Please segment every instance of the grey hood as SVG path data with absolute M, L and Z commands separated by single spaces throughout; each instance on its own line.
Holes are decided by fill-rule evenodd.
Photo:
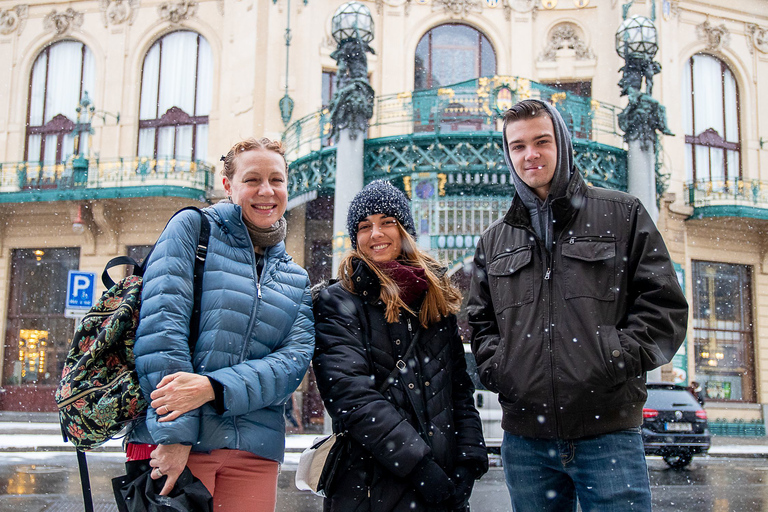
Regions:
M 528 187 L 518 175 L 510 159 L 508 143 L 506 135 L 506 121 L 502 129 L 503 149 L 504 157 L 514 183 L 516 192 L 531 215 L 531 222 L 535 232 L 545 243 L 548 249 L 551 250 L 553 225 L 550 204 L 552 198 L 557 198 L 565 195 L 570 178 L 574 169 L 573 148 L 570 134 L 566 125 L 559 112 L 548 103 L 538 100 L 531 100 L 538 102 L 546 108 L 553 122 L 555 138 L 558 154 L 556 169 L 551 183 L 548 197 L 543 201 Z

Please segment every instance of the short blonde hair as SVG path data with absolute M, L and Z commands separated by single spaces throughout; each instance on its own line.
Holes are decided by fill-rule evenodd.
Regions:
M 235 164 L 235 160 L 238 155 L 244 152 L 254 150 L 266 150 L 273 151 L 280 155 L 285 162 L 285 148 L 281 141 L 277 140 L 273 140 L 266 137 L 258 139 L 251 137 L 236 143 L 223 158 L 224 164 L 222 175 L 229 180 L 233 178 L 236 171 Z M 285 165 L 286 175 L 288 171 L 288 165 L 286 160 Z

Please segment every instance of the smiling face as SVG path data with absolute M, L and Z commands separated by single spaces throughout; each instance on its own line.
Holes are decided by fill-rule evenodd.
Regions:
M 558 156 L 553 123 L 549 115 L 541 115 L 533 118 L 514 121 L 507 124 L 505 131 L 511 161 L 515 171 L 524 183 L 542 200 L 546 199 L 556 169 Z
M 399 257 L 402 251 L 402 239 L 397 220 L 393 217 L 389 217 L 382 214 L 373 214 L 359 222 L 357 234 L 357 250 L 374 262 L 381 263 L 392 261 Z
M 256 149 L 242 152 L 235 158 L 234 163 L 235 172 L 231 178 L 224 177 L 224 187 L 232 202 L 241 206 L 244 218 L 252 224 L 260 228 L 268 228 L 277 222 L 284 214 L 287 206 L 287 177 L 284 158 L 275 151 L 263 149 Z

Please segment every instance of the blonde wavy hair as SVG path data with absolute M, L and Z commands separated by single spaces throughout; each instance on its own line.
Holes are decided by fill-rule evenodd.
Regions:
M 398 261 L 406 265 L 424 269 L 428 286 L 426 295 L 419 312 L 419 323 L 426 328 L 444 317 L 459 312 L 462 299 L 461 293 L 450 281 L 442 265 L 428 254 L 420 249 L 412 236 L 397 221 L 397 226 L 401 237 L 402 251 Z M 385 318 L 388 323 L 396 323 L 402 308 L 414 315 L 415 313 L 400 297 L 400 290 L 395 281 L 374 262 L 359 250 L 353 250 L 345 255 L 340 263 L 338 272 L 340 284 L 347 290 L 355 294 L 352 277 L 355 259 L 363 261 L 376 275 L 380 283 L 380 298 L 385 305 Z

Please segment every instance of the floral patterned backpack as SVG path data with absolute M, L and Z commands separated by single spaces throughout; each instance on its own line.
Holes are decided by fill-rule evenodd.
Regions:
M 55 398 L 58 405 L 63 438 L 72 442 L 79 451 L 92 450 L 116 436 L 133 420 L 145 413 L 148 404 L 142 395 L 136 370 L 133 350 L 140 309 L 144 266 L 149 259 L 148 254 L 142 266 L 127 256 L 116 257 L 107 264 L 102 275 L 102 281 L 108 289 L 80 322 L 71 343 Z M 190 352 L 195 345 L 199 328 L 200 297 L 202 293 L 202 276 L 211 225 L 202 211 L 192 206 L 178 211 L 195 210 L 200 214 L 202 220 L 194 266 L 194 304 L 190 324 Z M 109 268 L 125 264 L 133 265 L 133 274 L 114 284 L 108 273 Z

